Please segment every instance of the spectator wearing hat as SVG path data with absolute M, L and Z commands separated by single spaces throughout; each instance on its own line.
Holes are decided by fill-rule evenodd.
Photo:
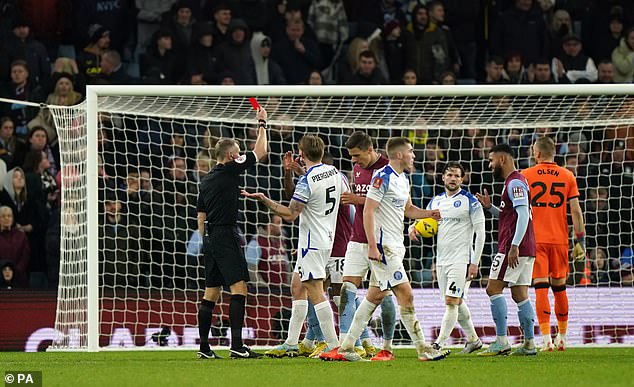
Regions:
M 30 36 L 30 24 L 23 16 L 17 16 L 12 23 L 12 32 L 7 43 L 7 56 L 9 61 L 20 60 L 26 61 L 32 81 L 47 88 L 50 77 L 50 70 L 51 66 L 49 57 L 46 49 L 44 45 Z
M 101 25 L 97 24 L 94 24 L 89 27 L 88 33 L 89 37 L 89 43 L 77 57 L 77 63 L 81 76 L 87 81 L 84 83 L 91 83 L 91 81 L 101 73 L 101 69 L 100 64 L 101 56 L 110 46 L 110 31 Z
M 630 27 L 621 39 L 619 45 L 612 52 L 611 56 L 615 71 L 614 74 L 614 81 L 620 83 L 632 83 L 634 76 L 634 27 Z
M 301 84 L 307 79 L 310 72 L 314 69 L 322 69 L 322 61 L 318 43 L 305 35 L 304 22 L 299 18 L 288 20 L 286 27 L 286 36 L 278 41 L 274 41 L 272 52 L 272 56 L 281 66 L 288 84 Z
M 32 102 L 44 102 L 45 95 L 41 86 L 31 79 L 29 69 L 26 61 L 20 59 L 12 62 L 10 66 L 10 82 L 0 94 L 5 98 L 16 100 Z M 0 104 L 0 111 L 2 116 L 9 116 L 13 121 L 15 125 L 15 134 L 20 139 L 24 139 L 28 132 L 27 124 L 31 120 L 38 114 L 38 108 L 15 103 L 11 104 Z
M 555 74 L 555 80 L 559 83 L 568 83 L 593 82 L 597 80 L 597 69 L 593 60 L 582 52 L 582 43 L 579 37 L 574 34 L 570 34 L 563 38 L 562 43 L 564 54 L 560 57 L 553 58 L 552 67 Z
M 249 43 L 250 39 L 248 25 L 241 19 L 233 19 L 230 24 L 228 31 L 228 37 L 218 48 L 217 55 L 219 66 L 223 70 L 231 70 L 234 74 L 234 80 L 236 84 L 253 84 L 253 80 L 251 76 L 250 65 L 252 60 L 251 55 L 251 48 Z
M 256 33 L 251 40 L 251 50 L 253 65 L 253 73 L 251 77 L 259 85 L 284 85 L 286 82 L 281 68 L 274 59 L 270 58 L 272 42 L 270 38 L 261 33 Z
M 152 39 L 152 43 L 145 54 L 140 57 L 140 66 L 141 74 L 147 83 L 164 84 L 176 84 L 181 81 L 185 74 L 186 69 L 182 60 L 173 52 L 173 46 L 172 33 L 167 29 L 161 27 L 154 35 Z
M 68 73 L 54 73 L 52 78 L 53 90 L 48 96 L 46 100 L 46 104 L 64 106 L 74 106 L 82 100 L 82 95 L 74 90 L 74 77 Z M 56 147 L 58 143 L 58 136 L 53 117 L 49 109 L 41 109 L 36 117 L 28 123 L 29 130 L 35 127 L 43 127 L 46 131 L 49 145 Z
M 324 64 L 329 64 L 332 60 L 337 46 L 347 40 L 349 35 L 348 22 L 344 6 L 342 0 L 317 0 L 312 2 L 309 9 L 307 22 L 315 33 L 317 41 L 319 44 Z
M 217 84 L 219 81 L 219 71 L 216 51 L 214 47 L 214 37 L 213 33 L 214 29 L 212 22 L 198 22 L 194 27 L 194 37 L 188 60 L 188 72 L 190 79 L 198 78 L 205 84 Z
M 192 8 L 189 1 L 185 0 L 180 0 L 172 7 L 174 11 L 169 19 L 167 19 L 164 27 L 170 30 L 172 34 L 172 49 L 179 58 L 187 54 L 191 46 L 193 31 L 193 26 L 196 21 L 193 15 Z
M 229 28 L 232 18 L 232 12 L 230 7 L 226 3 L 222 3 L 215 6 L 213 10 L 213 22 L 212 20 L 213 31 L 212 29 L 213 37 L 214 47 L 218 46 L 226 40 Z
M 9 206 L 0 206 L 0 257 L 3 259 L 12 263 L 14 268 L 14 283 L 16 287 L 28 287 L 28 271 L 31 255 L 29 244 L 26 235 L 21 231 L 15 227 L 13 212 Z
M 392 20 L 383 28 L 383 39 L 382 39 L 384 55 L 389 75 L 389 80 L 391 84 L 397 84 L 401 83 L 403 74 L 405 69 L 405 64 L 406 60 L 405 55 L 405 42 L 402 31 L 401 26 L 397 20 Z

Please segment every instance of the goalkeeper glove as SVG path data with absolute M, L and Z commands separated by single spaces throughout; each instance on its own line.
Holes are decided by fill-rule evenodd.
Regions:
M 582 233 L 576 233 L 575 238 L 575 243 L 572 254 L 574 260 L 579 261 L 584 260 L 586 256 L 586 250 L 585 233 L 581 232 Z

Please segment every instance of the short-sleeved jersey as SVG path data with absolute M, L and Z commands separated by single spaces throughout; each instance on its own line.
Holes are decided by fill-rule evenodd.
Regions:
M 333 244 L 341 193 L 349 190 L 347 180 L 334 166 L 319 164 L 312 167 L 298 179 L 292 198 L 306 205 L 299 217 L 299 232 L 298 245 L 304 254 L 313 249 L 332 249 Z
M 578 185 L 574 174 L 567 169 L 559 166 L 552 162 L 544 162 L 522 171 L 528 182 L 531 192 L 531 203 L 533 211 L 533 219 L 535 227 L 535 237 L 537 243 L 558 244 L 568 244 L 567 204 L 570 199 L 579 197 Z
M 527 229 L 523 238 L 519 246 L 519 256 L 535 256 L 536 249 L 531 210 L 530 203 L 530 191 L 525 177 L 517 171 L 514 171 L 506 178 L 501 197 L 502 201 L 500 207 L 500 211 L 498 225 L 498 252 L 506 254 L 510 249 L 517 225 L 518 215 L 515 207 L 524 205 L 528 206 L 529 214 L 529 220 Z
M 380 156 L 373 164 L 366 168 L 361 167 L 357 164 L 354 165 L 353 172 L 353 181 L 354 193 L 359 196 L 365 197 L 369 189 L 374 172 L 378 169 L 382 168 L 388 164 L 389 160 L 381 154 Z M 353 225 L 352 241 L 360 243 L 368 243 L 363 224 L 363 204 L 355 204 L 355 212 L 356 214 Z
M 206 213 L 207 219 L 207 224 L 211 226 L 234 226 L 237 224 L 238 208 L 238 201 L 240 197 L 240 186 L 241 181 L 240 174 L 257 162 L 257 158 L 253 152 L 248 152 L 236 159 L 223 164 L 217 164 L 201 181 L 199 185 L 199 193 L 197 207 L 198 212 Z
M 378 244 L 383 246 L 404 247 L 403 226 L 405 207 L 409 199 L 410 185 L 408 177 L 404 173 L 398 174 L 392 169 L 390 165 L 386 166 L 376 171 L 374 175 L 367 193 L 367 198 L 377 201 L 379 205 L 375 213 L 374 231 L 376 240 Z
M 427 205 L 428 210 L 440 209 L 441 220 L 439 221 L 437 241 L 437 266 L 457 264 L 469 264 L 474 253 L 473 248 L 474 226 L 480 224 L 484 223 L 485 219 L 482 207 L 477 199 L 470 193 L 463 189 L 449 197 L 445 192 L 434 197 Z

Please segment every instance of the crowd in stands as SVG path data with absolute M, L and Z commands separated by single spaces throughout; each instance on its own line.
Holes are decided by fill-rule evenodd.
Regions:
M 86 84 L 292 85 L 345 84 L 350 85 L 616 83 L 632 83 L 634 75 L 634 2 L 623 0 L 479 0 L 404 1 L 386 0 L 86 0 L 2 0 L 0 4 L 0 97 L 16 100 L 70 106 L 82 102 Z M 200 278 L 195 217 L 197 183 L 213 166 L 215 158 L 210 148 L 220 136 L 238 137 L 249 150 L 255 137 L 252 129 L 173 123 L 167 128 L 152 120 L 122 124 L 126 118 L 101 115 L 99 136 L 101 216 L 99 234 L 103 281 L 108 286 L 200 289 L 194 278 Z M 414 143 L 417 169 L 412 173 L 413 199 L 421 206 L 443 187 L 438 174 L 446 160 L 462 160 L 468 172 L 465 185 L 474 192 L 495 185 L 488 167 L 487 149 L 502 140 L 518 149 L 520 169 L 529 165 L 529 146 L 537 135 L 552 135 L 558 145 L 558 162 L 578 175 L 588 230 L 589 260 L 575 269 L 570 281 L 577 284 L 632 285 L 632 192 L 634 165 L 634 127 L 555 130 L 551 128 L 441 131 L 421 129 L 401 132 Z M 49 110 L 16 103 L 1 103 L 0 110 L 0 262 L 5 287 L 55 288 L 58 282 L 61 220 L 60 201 L 61 174 L 57 129 Z M 263 219 L 254 202 L 244 216 L 255 216 L 244 231 L 244 244 L 254 283 L 286 286 L 293 260 L 289 226 L 281 227 L 278 217 Z M 280 125 L 271 129 L 271 152 L 268 163 L 257 165 L 245 179 L 246 187 L 266 187 L 274 199 L 281 199 L 282 156 L 307 129 Z M 408 265 L 415 283 L 429 287 L 434 281 L 432 250 L 413 244 Z M 334 130 L 324 134 L 329 150 L 342 170 L 351 170 L 342 146 L 345 133 Z M 488 258 L 496 246 L 489 240 L 480 283 L 485 284 Z M 138 130 L 122 132 L 121 126 Z M 492 219 L 487 227 L 495 231 Z

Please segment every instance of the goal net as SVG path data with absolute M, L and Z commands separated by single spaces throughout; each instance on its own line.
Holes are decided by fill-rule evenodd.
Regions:
M 570 264 L 570 344 L 634 343 L 634 293 L 632 285 L 632 186 L 634 154 L 634 100 L 627 85 L 570 85 L 566 86 L 422 87 L 191 87 L 105 86 L 89 87 L 85 104 L 69 108 L 51 107 L 60 138 L 62 170 L 62 235 L 59 294 L 55 328 L 59 337 L 51 347 L 58 349 L 152 348 L 162 346 L 192 349 L 198 346 L 197 309 L 204 290 L 204 267 L 196 221 L 197 183 L 215 163 L 212 147 L 221 136 L 238 139 L 244 151 L 253 148 L 256 134 L 255 115 L 247 98 L 255 95 L 269 114 L 269 159 L 246 171 L 242 186 L 250 191 L 261 191 L 284 203 L 282 155 L 286 150 L 298 154 L 297 143 L 304 133 L 319 133 L 338 168 L 350 175 L 352 165 L 344 143 L 353 130 L 366 130 L 374 139 L 376 148 L 382 152 L 390 136 L 407 136 L 415 146 L 415 170 L 410 174 L 413 203 L 424 207 L 433 196 L 443 190 L 440 172 L 445 161 L 460 161 L 467 171 L 463 187 L 473 192 L 491 191 L 497 204 L 501 191 L 488 166 L 488 148 L 502 141 L 513 147 L 519 169 L 531 166 L 530 145 L 539 136 L 551 136 L 557 143 L 557 162 L 576 173 L 587 230 L 588 261 Z M 241 200 L 239 227 L 251 276 L 244 334 L 246 344 L 262 346 L 277 344 L 285 337 L 290 313 L 290 277 L 295 259 L 297 225 L 282 224 L 254 201 Z M 421 243 L 409 243 L 405 261 L 415 292 L 417 311 L 428 338 L 436 338 L 444 311 L 434 272 L 434 241 L 428 238 Z M 485 288 L 492 253 L 496 251 L 497 223 L 487 215 L 487 239 L 478 279 L 472 284 L 469 303 L 476 328 L 483 339 L 495 335 Z M 228 293 L 223 293 L 214 316 L 210 345 L 228 345 Z M 520 335 L 518 319 L 509 313 L 509 335 L 517 339 Z M 380 324 L 373 319 L 371 333 L 380 340 Z M 455 345 L 464 341 L 458 328 L 451 337 Z M 406 334 L 397 329 L 396 339 L 407 344 Z

